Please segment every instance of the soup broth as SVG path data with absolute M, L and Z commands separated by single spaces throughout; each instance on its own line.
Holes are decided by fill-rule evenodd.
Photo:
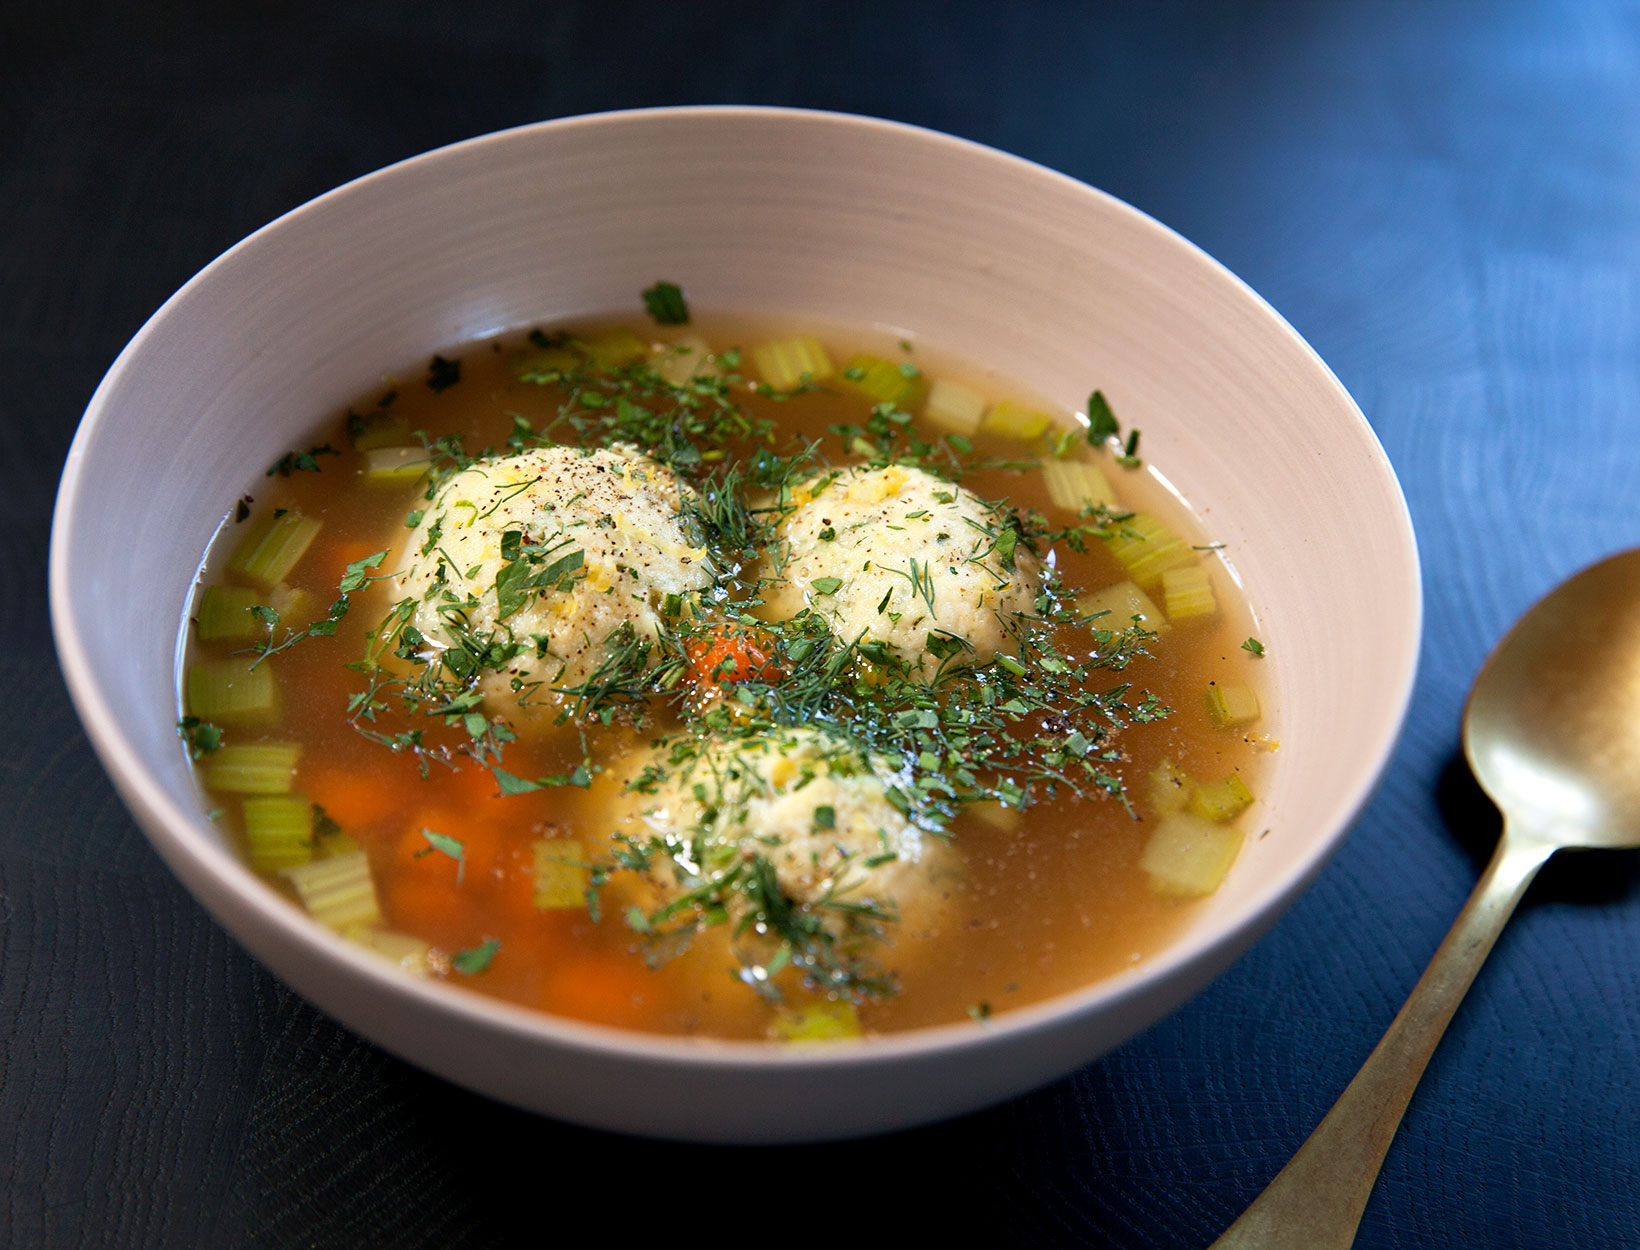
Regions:
M 1259 826 L 1258 760 L 1273 743 L 1256 688 L 1262 645 L 1230 566 L 1147 469 L 1100 394 L 1085 415 L 1055 412 L 920 344 L 778 320 L 697 316 L 687 324 L 589 323 L 471 345 L 386 380 L 254 482 L 209 552 L 193 609 L 181 728 L 215 817 L 269 882 L 332 926 L 419 974 L 577 1019 L 655 1032 L 811 1040 L 978 1018 L 1105 978 L 1158 950 Z

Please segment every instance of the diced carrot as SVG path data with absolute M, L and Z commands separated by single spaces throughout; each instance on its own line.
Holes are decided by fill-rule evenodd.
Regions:
M 488 823 L 477 821 L 454 808 L 430 807 L 418 811 L 401 836 L 395 850 L 392 867 L 394 871 L 415 873 L 454 883 L 459 877 L 463 883 L 483 881 L 493 870 L 503 845 L 500 831 Z M 427 830 L 460 844 L 459 859 L 440 848 L 436 840 L 426 837 Z
M 525 839 L 513 838 L 506 845 L 498 847 L 489 861 L 483 881 L 487 914 L 495 916 L 498 923 L 514 926 L 528 926 L 539 914 L 534 906 L 535 881 L 533 849 Z
M 712 633 L 689 639 L 684 646 L 689 668 L 688 678 L 700 693 L 719 693 L 726 687 L 741 681 L 777 682 L 784 674 L 773 662 L 773 645 L 764 632 L 736 624 L 726 626 Z
M 302 783 L 313 802 L 323 807 L 328 815 L 352 835 L 388 819 L 403 805 L 403 789 L 390 777 L 362 770 L 345 771 L 328 769 L 321 765 L 304 759 L 301 768 Z
M 417 873 L 391 872 L 378 877 L 378 893 L 385 917 L 391 926 L 442 946 L 461 943 L 468 927 L 462 896 L 453 879 L 445 880 Z
M 633 956 L 574 959 L 547 970 L 543 978 L 543 994 L 540 1005 L 547 1010 L 582 1019 L 618 1026 L 641 1026 L 661 1004 L 663 994 L 661 983 L 640 958 Z

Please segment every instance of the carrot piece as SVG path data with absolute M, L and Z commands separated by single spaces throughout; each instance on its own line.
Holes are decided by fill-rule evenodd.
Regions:
M 444 880 L 421 874 L 390 872 L 378 876 L 378 892 L 385 917 L 391 926 L 442 946 L 461 942 L 468 927 L 462 895 L 452 879 Z
M 541 1005 L 546 1010 L 573 1017 L 616 1026 L 641 1026 L 662 1006 L 663 992 L 659 981 L 640 959 L 628 956 L 574 959 L 552 968 L 544 977 Z
M 403 789 L 393 778 L 366 771 L 330 771 L 317 763 L 304 760 L 301 774 L 309 796 L 349 833 L 391 818 L 404 802 Z
M 689 667 L 688 679 L 701 694 L 716 694 L 739 681 L 778 682 L 784 674 L 773 662 L 773 645 L 762 631 L 736 624 L 724 627 L 714 632 L 689 639 L 683 646 Z

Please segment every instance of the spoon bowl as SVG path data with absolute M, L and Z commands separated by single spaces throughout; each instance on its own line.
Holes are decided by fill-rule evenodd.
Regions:
M 1512 826 L 1523 826 L 1559 847 L 1627 847 L 1640 845 L 1640 592 L 1640 548 L 1615 555 L 1579 573 L 1536 604 L 1499 643 L 1478 676 L 1465 710 L 1464 746 L 1473 773 Z
M 1491 862 L 1389 1030 L 1327 1115 L 1280 1173 L 1209 1250 L 1348 1250 L 1391 1141 L 1427 1063 L 1481 964 L 1539 868 L 1557 849 L 1640 847 L 1640 548 L 1614 555 L 1565 581 L 1533 606 L 1493 650 L 1476 679 L 1464 712 L 1463 744 L 1474 775 L 1505 816 L 1503 833 Z

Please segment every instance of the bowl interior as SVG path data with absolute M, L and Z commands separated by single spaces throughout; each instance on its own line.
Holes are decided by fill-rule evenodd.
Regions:
M 1025 161 L 927 131 L 856 118 L 778 110 L 676 109 L 572 119 L 473 140 L 374 174 L 292 212 L 223 256 L 167 303 L 120 357 L 92 402 L 66 467 L 52 544 L 53 617 L 69 687 L 112 776 L 168 863 L 252 950 L 346 1022 L 421 1062 L 514 1101 L 617 1127 L 695 1135 L 673 1124 L 597 1116 L 544 1089 L 548 1079 L 470 1080 L 427 1033 L 430 1016 L 455 1014 L 478 1033 L 670 1062 L 761 1064 L 714 1049 L 616 1039 L 461 995 L 402 984 L 296 917 L 225 853 L 199 804 L 175 735 L 178 623 L 201 557 L 227 510 L 259 470 L 394 365 L 505 329 L 628 308 L 659 277 L 679 282 L 698 306 L 798 314 L 912 332 L 1076 411 L 1099 385 L 1238 570 L 1260 615 L 1282 738 L 1268 786 L 1268 837 L 1250 840 L 1225 887 L 1198 910 L 1172 949 L 1128 977 L 997 1021 L 986 1033 L 1021 1047 L 1058 1029 L 1074 1033 L 1050 1059 L 1016 1063 L 1011 1081 L 930 1094 L 900 1114 L 806 1129 L 827 1113 L 794 1105 L 777 1136 L 815 1136 L 924 1119 L 1033 1084 L 1150 1024 L 1223 966 L 1295 896 L 1341 837 L 1384 765 L 1410 691 L 1421 619 L 1417 562 L 1409 520 L 1391 468 L 1358 410 L 1317 357 L 1262 301 L 1195 247 L 1118 201 Z M 974 1044 L 967 1030 L 859 1047 L 844 1067 Z M 381 1036 L 394 1014 L 408 1034 Z

